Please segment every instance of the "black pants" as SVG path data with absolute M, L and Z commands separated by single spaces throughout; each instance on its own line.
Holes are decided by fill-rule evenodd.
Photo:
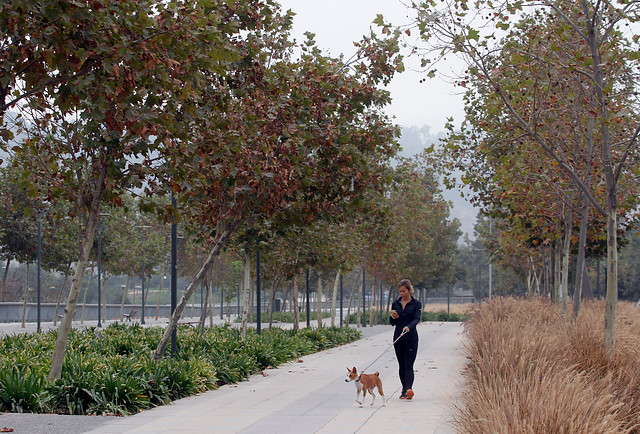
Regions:
M 401 339 L 394 344 L 395 351 L 399 366 L 399 375 L 403 391 L 406 391 L 412 388 L 414 380 L 414 371 L 413 367 L 417 354 L 418 344 L 418 340 L 403 340 Z

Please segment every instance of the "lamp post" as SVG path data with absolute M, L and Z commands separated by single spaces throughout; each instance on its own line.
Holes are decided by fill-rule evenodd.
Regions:
M 37 219 L 37 332 L 41 332 L 41 235 L 42 237 L 41 229 L 42 217 L 45 212 L 41 209 L 37 209 L 35 212 Z
M 363 266 L 363 270 L 362 277 L 363 275 L 362 286 L 362 326 L 366 328 L 366 302 L 365 298 L 366 288 L 366 268 L 367 267 Z
M 141 315 L 140 324 L 145 324 L 145 282 L 146 278 L 145 273 L 145 255 L 144 250 L 146 238 L 145 230 L 152 227 L 148 225 L 137 225 L 136 228 L 141 230 L 140 235 L 141 233 L 142 253 L 141 270 L 142 274 L 141 287 L 142 294 L 141 299 L 142 308 L 141 309 Z
M 261 333 L 261 273 L 260 252 L 259 247 L 256 251 L 256 295 L 257 317 L 256 319 L 257 323 L 257 327 L 256 331 L 259 336 Z
M 171 307 L 171 315 L 172 317 L 177 305 L 177 227 L 176 223 L 171 223 L 171 283 L 170 299 Z M 174 327 L 171 338 L 171 356 L 174 357 L 177 349 L 177 327 Z M 172 190 L 171 195 L 171 203 L 173 208 L 177 209 L 177 200 Z
M 343 275 L 341 272 L 340 277 L 340 327 L 344 326 L 343 325 Z
M 306 322 L 307 328 L 310 328 L 310 302 L 309 298 L 310 294 L 310 284 L 309 269 L 307 266 L 306 271 Z
M 98 303 L 97 326 L 102 327 L 101 323 L 102 299 L 101 271 L 102 244 L 102 228 L 103 230 L 102 217 L 104 216 L 108 216 L 108 213 L 100 213 L 97 226 L 98 244 Z
M 97 308 L 98 306 L 97 321 L 97 327 L 102 327 L 101 322 L 101 267 L 102 245 L 101 239 L 102 229 L 102 222 L 99 220 L 97 229 L 98 237 L 98 301 Z

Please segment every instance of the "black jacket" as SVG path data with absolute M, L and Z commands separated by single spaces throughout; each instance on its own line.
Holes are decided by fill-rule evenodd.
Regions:
M 406 305 L 404 309 L 402 307 L 401 298 L 399 298 L 393 302 L 392 309 L 398 313 L 399 317 L 396 319 L 390 316 L 390 324 L 395 326 L 393 341 L 395 341 L 402 332 L 402 331 L 405 326 L 409 328 L 409 332 L 403 336 L 400 340 L 418 340 L 418 335 L 416 327 L 420 320 L 421 316 L 422 304 L 412 296 L 412 299 Z

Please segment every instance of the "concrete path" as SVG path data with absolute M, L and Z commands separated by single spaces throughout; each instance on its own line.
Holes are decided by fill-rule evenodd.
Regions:
M 105 424 L 90 432 L 95 433 L 165 433 L 176 432 L 203 433 L 207 432 L 226 433 L 380 433 L 388 432 L 455 433 L 453 427 L 448 424 L 464 359 L 461 348 L 462 326 L 457 323 L 421 323 L 419 327 L 420 340 L 419 353 L 415 366 L 416 374 L 414 389 L 416 395 L 412 401 L 398 400 L 400 389 L 394 352 L 390 345 L 392 341 L 392 327 L 380 326 L 364 329 L 368 336 L 354 343 L 321 352 L 282 366 L 251 377 L 248 381 L 180 400 L 171 405 L 161 407 Z M 367 372 L 379 371 L 388 400 L 384 408 L 379 397 L 372 408 L 367 401 L 362 409 L 355 401 L 355 386 L 344 381 L 349 367 L 365 368 L 384 352 L 382 356 Z
M 0 427 L 13 427 L 15 433 L 55 432 L 78 433 L 174 433 L 383 433 L 387 432 L 455 434 L 455 429 L 450 423 L 464 361 L 462 349 L 462 324 L 429 322 L 419 324 L 418 329 L 420 337 L 419 352 L 415 366 L 416 374 L 414 386 L 415 396 L 411 401 L 399 400 L 400 385 L 397 373 L 397 365 L 391 344 L 393 329 L 389 326 L 375 326 L 362 329 L 364 338 L 356 342 L 304 357 L 300 360 L 253 376 L 247 381 L 184 399 L 128 417 L 107 417 L 88 420 L 89 416 L 66 416 L 63 422 L 61 415 L 16 415 L 11 426 L 5 416 L 14 416 L 0 413 Z M 366 372 L 379 371 L 388 401 L 384 408 L 379 396 L 371 407 L 369 396 L 362 409 L 355 401 L 356 392 L 353 384 L 344 382 L 348 367 L 364 368 L 376 361 Z M 31 422 L 31 430 L 20 424 L 20 416 L 23 422 Z M 56 430 L 56 419 L 67 426 Z M 78 423 L 72 427 L 74 417 Z

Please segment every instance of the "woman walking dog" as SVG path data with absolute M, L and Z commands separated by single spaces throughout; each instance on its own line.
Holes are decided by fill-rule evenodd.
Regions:
M 398 283 L 399 298 L 393 302 L 390 321 L 391 325 L 395 326 L 394 335 L 394 347 L 399 366 L 399 375 L 402 386 L 402 392 L 399 398 L 410 400 L 415 395 L 412 389 L 414 380 L 414 373 L 413 366 L 416 358 L 418 346 L 418 336 L 416 327 L 420 320 L 422 307 L 421 302 L 413 297 L 414 290 L 409 279 L 403 279 Z

